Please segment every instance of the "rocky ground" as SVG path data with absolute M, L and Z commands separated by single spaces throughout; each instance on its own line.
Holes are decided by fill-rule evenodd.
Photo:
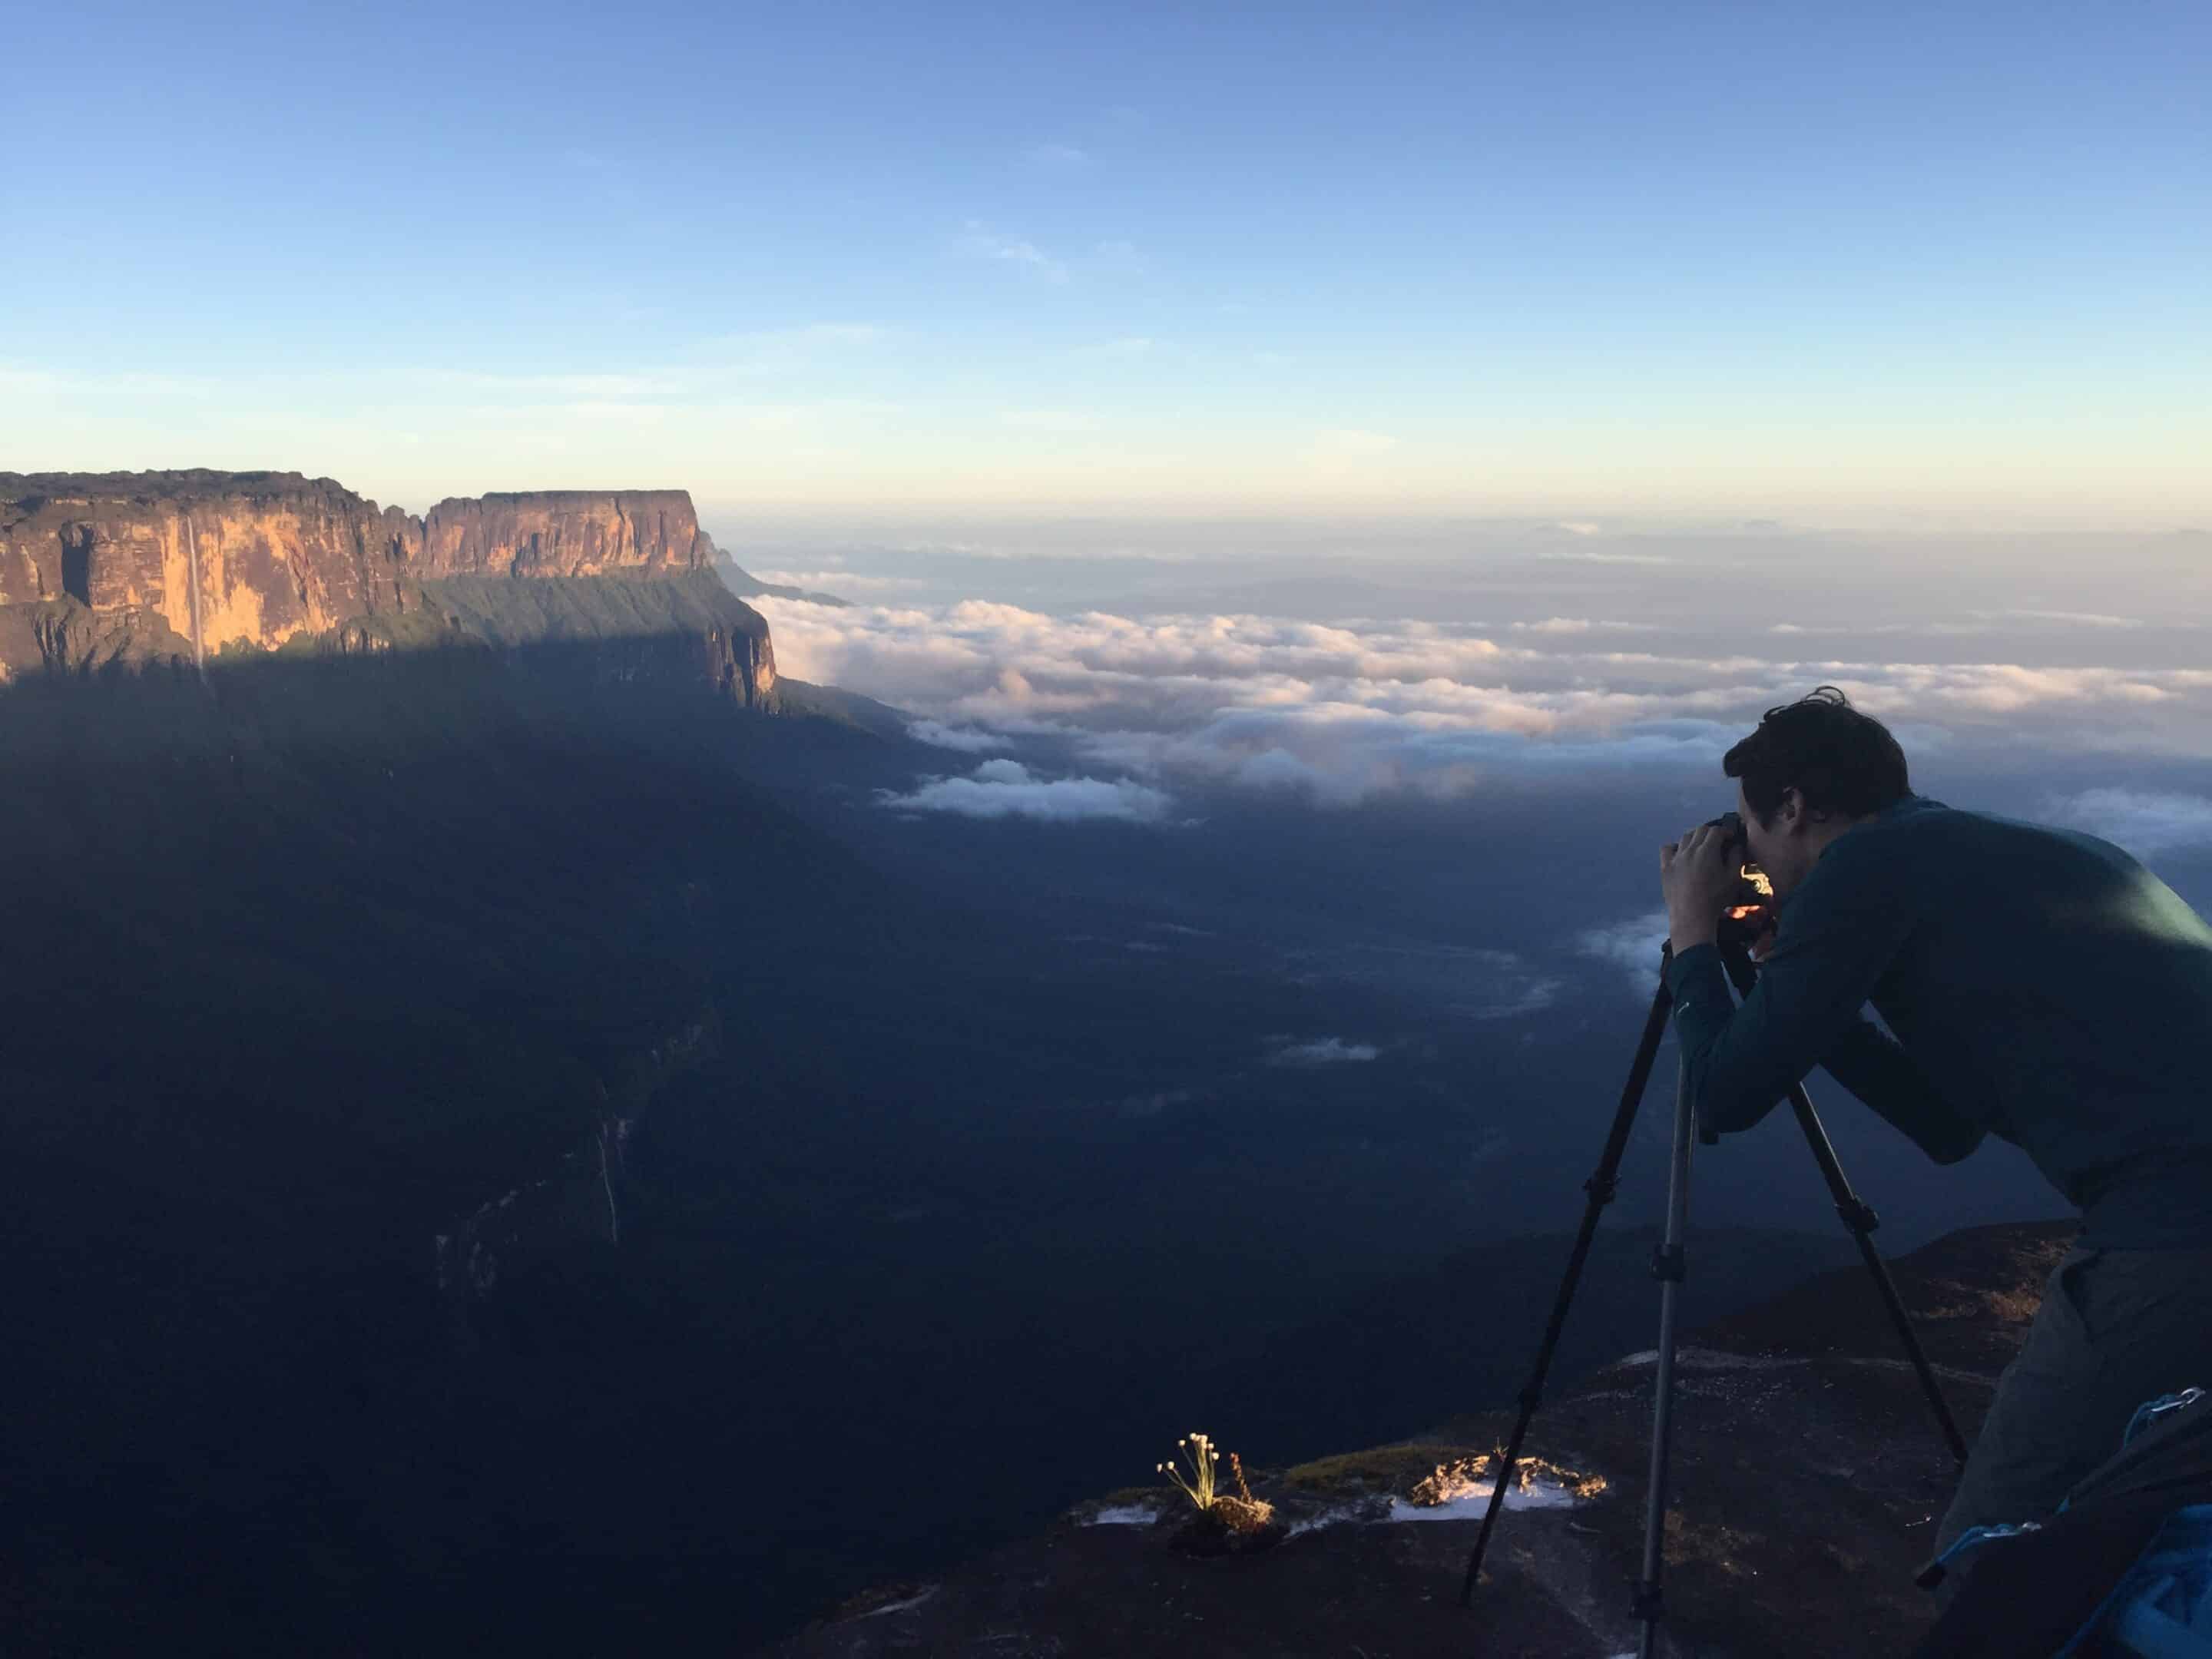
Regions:
M 1604 1492 L 1578 1499 L 1548 1476 L 1503 1517 L 1472 1609 L 1459 1606 L 1459 1588 L 1487 1489 L 1436 1509 L 1408 1503 L 1423 1475 L 1504 1441 L 1511 1412 L 1463 1417 L 1408 1443 L 1285 1470 L 1254 1472 L 1253 1486 L 1288 1536 L 1266 1548 L 1206 1557 L 1175 1547 L 1190 1504 L 1173 1491 L 1129 1491 L 1077 1508 L 1047 1534 L 1000 1549 L 939 1583 L 884 1585 L 769 1650 L 772 1659 L 862 1659 L 910 1654 L 1046 1659 L 1131 1655 L 1392 1659 L 1458 1653 L 1497 1659 L 1607 1659 L 1635 1649 L 1627 1588 L 1640 1551 L 1654 1357 L 1632 1354 L 1553 1395 L 1524 1449 L 1566 1470 L 1604 1477 Z M 1713 1659 L 1787 1655 L 1832 1659 L 1906 1653 L 1933 1616 L 1932 1599 L 1912 1584 L 1953 1483 L 1952 1461 L 1863 1269 L 1854 1266 L 1689 1334 L 1682 1348 L 1668 1541 L 1667 1652 Z M 1970 1438 L 2073 1231 L 2057 1223 L 1976 1229 L 1951 1235 L 1893 1263 L 1896 1279 Z M 1212 1425 L 1233 1446 L 1233 1425 Z

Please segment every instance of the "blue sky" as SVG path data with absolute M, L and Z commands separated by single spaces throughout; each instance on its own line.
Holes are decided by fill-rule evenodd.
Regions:
M 2122 8 L 1713 5 L 679 7 L 48 8 L 16 22 L 3 191 L 12 251 L 0 275 L 0 466 L 295 466 L 407 504 L 490 488 L 656 483 L 732 504 L 1759 512 L 1842 520 L 1890 509 L 2153 525 L 2212 516 L 2212 417 L 2210 10 L 2153 3 Z

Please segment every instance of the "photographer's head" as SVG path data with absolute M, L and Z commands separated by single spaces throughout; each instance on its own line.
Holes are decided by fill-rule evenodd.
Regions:
M 1756 731 L 1730 749 L 1723 758 L 1724 775 L 1739 780 L 1739 803 L 1751 860 L 1766 874 L 1779 900 L 1808 875 L 1827 845 L 1849 829 L 1910 794 L 1905 757 L 1892 734 L 1880 722 L 1850 707 L 1842 690 L 1825 684 L 1797 702 L 1768 709 Z

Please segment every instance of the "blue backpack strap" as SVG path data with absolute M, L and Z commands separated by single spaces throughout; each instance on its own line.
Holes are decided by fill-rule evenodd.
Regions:
M 2121 1450 L 2124 1449 L 2156 1423 L 2174 1413 L 2193 1406 L 2204 1398 L 2207 1391 L 2200 1387 L 2191 1387 L 2147 1401 L 2133 1413 L 2121 1437 Z M 2057 1506 L 2057 1513 L 2064 1514 L 2074 1501 L 2070 1492 Z
M 2133 1415 L 2122 1437 L 2122 1444 L 2124 1448 L 2160 1418 L 2191 1405 L 2204 1396 L 2204 1389 L 2192 1387 L 2151 1401 L 2140 1407 Z

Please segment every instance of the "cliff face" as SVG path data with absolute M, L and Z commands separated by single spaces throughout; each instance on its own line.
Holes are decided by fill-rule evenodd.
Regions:
M 387 512 L 329 480 L 307 480 L 295 474 L 173 472 L 128 475 L 0 475 L 0 605 L 74 599 L 96 613 L 134 611 L 161 618 L 173 633 L 209 653 L 237 641 L 270 648 L 301 633 L 323 632 L 362 613 L 401 608 L 400 587 L 419 555 L 421 526 L 396 510 Z
M 331 481 L 294 474 L 192 471 L 131 474 L 0 474 L 0 680 L 27 670 L 179 659 L 198 663 L 230 646 L 265 649 L 325 637 L 338 649 L 438 643 L 456 623 L 435 595 L 441 579 L 497 579 L 515 592 L 461 595 L 474 616 L 497 623 L 483 641 L 509 647 L 547 637 L 625 640 L 632 655 L 646 636 L 700 632 L 698 664 L 713 683 L 750 705 L 765 698 L 775 682 L 765 624 L 711 576 L 715 551 L 685 491 L 509 493 L 441 501 L 422 519 L 379 506 Z M 555 595 L 557 585 L 583 578 L 680 582 L 692 592 L 628 604 L 600 593 Z
M 474 499 L 448 499 L 433 507 L 422 522 L 420 538 L 422 574 L 428 575 L 602 575 L 629 573 L 656 574 L 705 570 L 714 560 L 714 544 L 699 527 L 689 492 L 664 490 L 630 493 L 553 492 L 491 495 Z
M 590 675 L 599 682 L 657 683 L 672 687 L 704 684 L 747 707 L 763 707 L 777 685 L 773 647 L 765 619 L 735 598 L 711 572 L 699 571 L 646 580 L 602 575 L 518 581 L 510 578 L 459 576 L 422 583 L 418 593 L 422 617 L 432 629 L 507 652 L 544 645 L 586 646 Z

